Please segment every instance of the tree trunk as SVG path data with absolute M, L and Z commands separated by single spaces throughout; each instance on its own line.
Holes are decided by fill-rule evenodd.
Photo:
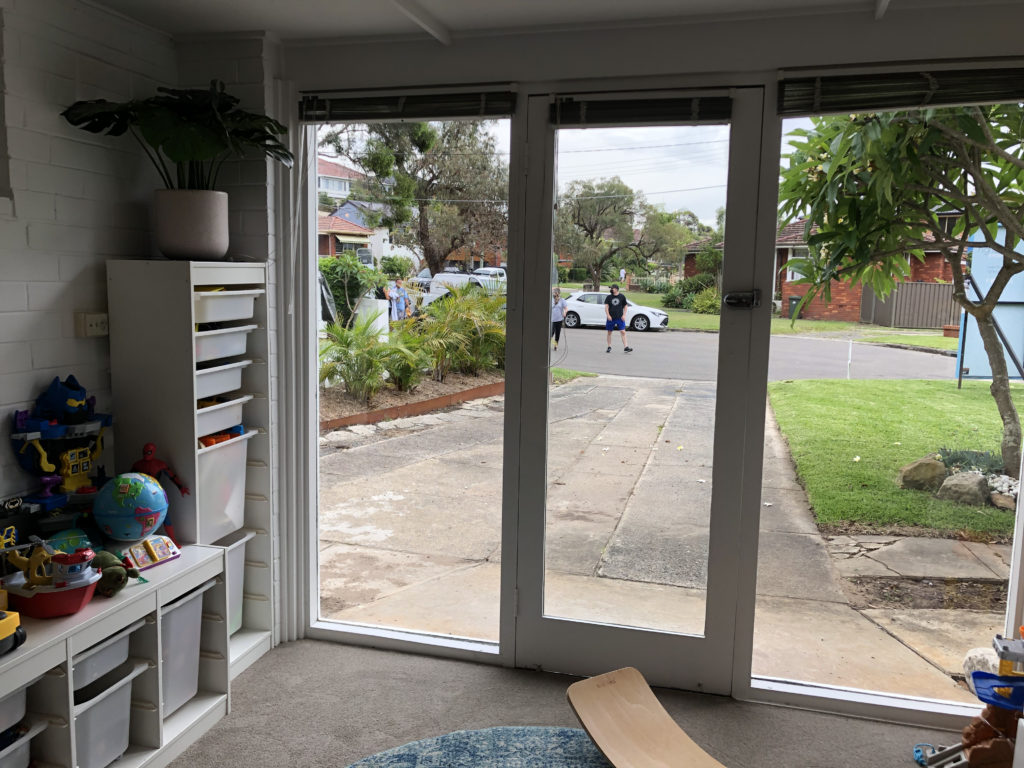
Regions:
M 424 204 L 420 209 L 417 224 L 417 237 L 425 260 L 433 276 L 443 271 L 443 254 L 432 244 L 430 236 L 430 228 L 427 208 Z
M 591 281 L 592 285 L 591 290 L 596 291 L 600 290 L 600 286 L 603 263 L 598 263 L 600 264 L 590 266 L 589 269 L 591 277 Z
M 996 403 L 1003 425 L 1003 435 L 1001 445 L 1001 452 L 1006 474 L 1017 479 L 1019 473 L 1021 450 L 1021 428 L 1019 416 L 1010 394 L 1009 380 L 1003 346 L 998 336 L 990 313 L 983 316 L 975 316 L 991 369 L 992 380 L 990 391 Z

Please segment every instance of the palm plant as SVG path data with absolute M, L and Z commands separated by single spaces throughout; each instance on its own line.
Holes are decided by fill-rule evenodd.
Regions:
M 326 337 L 320 344 L 319 357 L 320 362 L 319 379 L 321 384 L 329 386 L 342 382 L 348 395 L 367 406 L 385 384 L 384 374 L 386 370 L 385 361 L 388 355 L 388 345 L 380 341 L 375 323 L 378 318 L 374 315 L 355 320 L 349 328 L 332 323 L 323 330 Z
M 386 347 L 383 363 L 388 379 L 398 391 L 411 392 L 417 387 L 422 379 L 425 368 L 430 364 L 430 360 L 422 348 L 422 337 L 415 333 L 413 328 L 416 321 L 409 319 L 392 326 L 390 339 Z

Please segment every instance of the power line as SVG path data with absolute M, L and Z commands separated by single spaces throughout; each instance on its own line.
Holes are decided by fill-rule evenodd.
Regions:
M 484 200 L 421 198 L 412 198 L 410 202 L 465 203 L 496 204 L 507 204 L 508 200 Z M 726 184 L 704 186 L 651 192 L 636 190 L 646 196 L 668 194 L 726 188 Z M 614 195 L 574 196 L 570 199 L 587 200 L 621 198 L 633 196 L 628 194 L 616 194 Z

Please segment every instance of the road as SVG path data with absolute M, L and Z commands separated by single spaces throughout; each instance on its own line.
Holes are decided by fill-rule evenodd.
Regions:
M 635 352 L 625 354 L 618 333 L 613 334 L 611 353 L 606 353 L 604 329 L 584 328 L 564 331 L 558 350 L 552 351 L 551 362 L 553 366 L 598 373 L 703 381 L 716 380 L 719 335 L 715 333 L 666 331 L 649 333 L 628 333 L 628 339 Z M 901 349 L 838 339 L 801 336 L 775 335 L 770 340 L 769 380 L 824 378 L 846 378 L 849 358 L 849 377 L 855 379 L 955 379 L 955 358 L 945 355 Z

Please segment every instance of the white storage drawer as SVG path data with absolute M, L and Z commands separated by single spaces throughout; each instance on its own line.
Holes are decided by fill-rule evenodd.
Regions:
M 255 536 L 255 532 L 239 530 L 216 542 L 215 546 L 226 547 L 226 594 L 228 628 L 229 634 L 233 634 L 241 628 L 243 616 L 244 579 L 246 547 L 247 542 Z
M 216 583 L 213 579 L 160 610 L 161 622 L 161 665 L 163 717 L 167 717 L 196 695 L 198 688 L 198 678 L 203 594 Z
M 47 724 L 46 720 L 39 718 L 23 725 L 26 730 L 17 740 L 0 752 L 0 768 L 28 768 L 31 759 L 30 748 L 32 738 L 46 728 Z
M 197 425 L 196 434 L 201 437 L 241 424 L 243 420 L 243 405 L 252 399 L 253 395 L 246 395 L 236 399 L 199 409 L 195 412 Z
M 4 731 L 18 723 L 24 717 L 26 706 L 26 689 L 22 688 L 17 690 L 0 700 L 0 731 Z
M 149 667 L 146 661 L 139 660 L 127 672 L 122 668 L 103 677 L 75 693 L 75 703 L 73 714 L 75 725 L 75 740 L 77 752 L 77 768 L 103 768 L 123 755 L 129 744 L 132 681 Z
M 197 363 L 222 358 L 243 355 L 246 351 L 248 334 L 259 326 L 256 325 L 246 325 L 206 331 L 199 331 L 194 334 L 195 352 L 195 359 Z
M 128 658 L 130 634 L 145 624 L 140 620 L 118 633 L 73 657 L 72 662 L 73 688 L 77 691 L 124 663 Z
M 195 398 L 199 399 L 229 392 L 241 388 L 242 370 L 252 364 L 252 360 L 245 360 L 198 370 L 195 373 Z
M 196 494 L 198 521 L 199 543 L 211 543 L 241 528 L 244 521 L 247 445 L 249 441 L 257 432 L 252 430 L 233 439 L 198 449 L 198 474 Z
M 253 317 L 256 297 L 266 292 L 262 289 L 251 289 L 247 290 L 197 291 L 193 293 L 194 301 L 193 323 L 202 323 L 249 319 Z

